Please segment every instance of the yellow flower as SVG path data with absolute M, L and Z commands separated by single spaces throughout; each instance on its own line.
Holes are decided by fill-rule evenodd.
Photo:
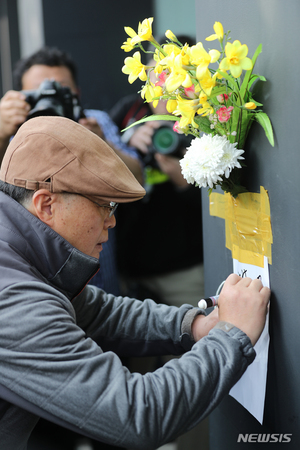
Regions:
M 167 30 L 165 33 L 165 36 L 169 39 L 173 41 L 177 41 L 177 39 L 173 32 L 171 30 Z
M 171 114 L 176 110 L 177 106 L 177 100 L 175 99 L 169 99 L 167 102 L 166 107 L 167 111 Z
M 130 27 L 124 27 L 125 32 L 131 37 L 129 38 L 132 38 L 136 36 L 137 35 L 135 31 Z
M 142 89 L 141 92 L 141 97 L 146 100 L 147 103 L 149 103 L 151 102 L 153 97 L 154 97 L 154 85 L 150 82 L 146 84 L 145 84 Z
M 253 66 L 251 59 L 247 57 L 248 49 L 247 45 L 242 45 L 237 39 L 232 43 L 227 43 L 225 47 L 225 52 L 226 56 L 221 62 L 219 68 L 222 70 L 230 70 L 233 77 L 238 78 L 241 74 L 243 70 L 251 70 Z
M 155 100 L 152 99 L 153 106 L 155 109 L 158 103 L 159 99 L 158 97 L 161 97 L 163 94 L 163 90 L 161 86 L 154 86 L 154 94 L 153 98 L 155 98 Z
M 163 95 L 163 91 L 161 87 L 162 86 L 156 86 L 149 82 L 143 88 L 141 92 L 141 96 L 145 99 L 147 103 L 149 103 L 153 102 L 154 109 L 157 105 L 159 100 L 157 97 L 159 97 Z M 156 100 L 152 100 L 155 99 L 156 97 Z
M 214 109 L 208 102 L 204 102 L 201 106 L 197 111 L 198 114 L 201 115 L 205 116 L 214 113 Z
M 131 27 L 124 27 L 125 32 L 131 37 L 127 38 L 127 42 L 126 40 L 121 47 L 125 52 L 127 52 L 131 51 L 134 47 L 135 46 L 132 42 L 132 38 L 138 35 L 136 33 Z
M 173 111 L 174 115 L 181 116 L 179 123 L 180 128 L 184 128 L 190 124 L 191 124 L 195 127 L 198 128 L 198 126 L 194 120 L 194 117 L 196 113 L 199 108 L 199 100 L 197 99 L 185 99 L 180 96 L 178 96 L 177 101 L 177 109 Z
M 132 43 L 135 44 L 142 41 L 151 41 L 153 40 L 152 31 L 152 26 L 153 18 L 148 18 L 150 19 L 144 19 L 143 23 L 139 23 L 138 30 L 138 35 L 134 36 L 132 39 Z
M 163 68 L 173 67 L 174 63 L 175 57 L 181 53 L 181 49 L 177 46 L 173 44 L 167 44 L 162 47 L 167 56 L 164 55 L 156 49 L 154 56 L 155 61 L 157 61 L 157 64 L 155 72 L 158 72 L 158 66 L 162 67 Z
M 253 102 L 248 102 L 244 104 L 244 107 L 248 109 L 256 109 L 257 107 L 257 105 Z
M 207 70 L 209 64 L 217 61 L 220 56 L 220 52 L 216 50 L 211 50 L 207 53 L 203 46 L 204 45 L 200 42 L 190 48 L 190 60 L 193 65 L 197 66 L 196 73 L 197 79 L 199 80 L 206 74 Z
M 217 39 L 221 42 L 222 42 L 224 35 L 223 27 L 221 23 L 219 22 L 215 22 L 214 26 L 213 26 L 215 33 L 206 38 L 207 41 L 211 41 Z
M 139 79 L 143 81 L 147 81 L 147 76 L 146 72 L 145 67 L 141 62 L 141 57 L 140 52 L 134 52 L 133 57 L 129 57 L 125 58 L 124 62 L 125 64 L 122 68 L 122 72 L 129 75 L 128 80 L 131 85 L 138 77 Z
M 187 70 L 182 67 L 182 60 L 184 57 L 180 54 L 175 57 L 169 59 L 169 63 L 168 67 L 171 71 L 171 73 L 167 79 L 165 83 L 167 91 L 171 92 L 174 91 L 181 86 L 185 87 L 189 87 L 193 84 L 190 76 Z
M 207 70 L 204 77 L 199 80 L 200 81 L 200 85 L 206 95 L 209 96 L 211 95 L 211 92 L 213 88 L 216 84 L 216 80 L 218 75 L 217 71 L 212 78 L 209 70 Z
M 133 51 L 134 45 L 132 45 L 131 38 L 128 38 L 127 41 L 125 41 L 121 47 L 121 49 L 122 49 L 126 52 L 130 52 L 132 49 Z

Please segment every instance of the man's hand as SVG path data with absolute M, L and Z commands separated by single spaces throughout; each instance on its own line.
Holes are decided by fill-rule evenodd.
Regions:
M 100 126 L 95 118 L 90 117 L 88 118 L 83 118 L 79 119 L 79 123 L 89 130 L 96 134 L 97 135 L 102 139 L 104 139 L 104 135 L 102 130 Z
M 196 342 L 209 333 L 209 332 L 217 323 L 219 321 L 218 308 L 215 308 L 210 314 L 206 316 L 202 315 L 197 315 L 192 324 L 192 332 L 194 339 Z
M 17 131 L 20 125 L 25 121 L 30 110 L 30 106 L 25 100 L 25 95 L 20 92 L 11 90 L 6 93 L 2 98 L 0 102 L 0 151 L 5 151 L 7 146 L 9 142 L 10 137 L 14 135 Z
M 159 128 L 161 124 L 160 123 L 159 121 L 150 121 L 138 127 L 137 128 L 135 132 L 132 136 L 128 143 L 129 145 L 134 147 L 142 152 L 142 153 L 147 154 L 148 152 L 148 147 L 151 145 L 152 141 L 152 137 L 154 133 L 155 129 Z
M 264 287 L 259 279 L 242 278 L 235 274 L 231 274 L 227 279 L 223 287 L 218 300 L 219 314 L 219 319 L 230 323 L 237 327 L 248 335 L 253 345 L 257 342 L 265 324 L 266 317 L 270 295 L 270 288 Z

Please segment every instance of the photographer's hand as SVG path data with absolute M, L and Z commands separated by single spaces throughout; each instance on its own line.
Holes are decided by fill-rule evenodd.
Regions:
M 153 121 L 151 122 L 146 122 L 145 124 L 138 127 L 137 128 L 135 132 L 132 136 L 128 144 L 133 147 L 134 147 L 142 152 L 142 153 L 147 154 L 148 152 L 148 147 L 151 145 L 152 141 L 152 137 L 155 129 L 160 127 L 160 122 L 158 121 Z
M 102 130 L 96 119 L 92 117 L 87 117 L 89 118 L 83 118 L 79 119 L 79 123 L 89 130 L 96 134 L 97 135 L 102 139 L 105 140 L 104 137 L 103 131 Z
M 0 102 L 0 162 L 9 143 L 10 137 L 14 135 L 18 129 L 21 124 L 25 121 L 29 111 L 30 111 L 30 106 L 25 100 L 25 95 L 19 92 L 10 90 L 2 98 Z

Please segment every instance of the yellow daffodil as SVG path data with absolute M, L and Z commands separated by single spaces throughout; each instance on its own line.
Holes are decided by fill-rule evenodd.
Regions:
M 167 30 L 165 33 L 165 35 L 168 39 L 173 41 L 177 41 L 177 39 L 173 32 L 171 30 Z
M 137 36 L 136 32 L 130 27 L 124 27 L 125 32 L 129 35 L 129 38 L 127 38 L 127 42 L 126 40 L 121 47 L 125 52 L 129 52 L 130 51 L 134 48 L 135 44 L 133 44 L 131 39 L 136 36 Z
M 224 36 L 224 32 L 222 24 L 219 22 L 215 22 L 214 26 L 213 27 L 215 32 L 216 33 L 211 35 L 206 38 L 207 41 L 210 41 L 218 39 L 221 43 L 222 41 Z
M 212 77 L 209 71 L 210 70 L 207 70 L 204 77 L 199 80 L 200 81 L 200 85 L 206 95 L 209 96 L 211 95 L 211 92 L 213 88 L 216 84 L 216 81 L 218 73 L 216 72 Z
M 177 106 L 177 100 L 175 99 L 169 99 L 167 102 L 166 107 L 167 111 L 171 114 L 176 110 Z
M 251 59 L 247 57 L 248 49 L 247 45 L 242 45 L 237 39 L 232 43 L 227 43 L 225 47 L 225 52 L 226 56 L 221 62 L 219 68 L 222 70 L 229 70 L 234 78 L 238 78 L 241 74 L 243 70 L 251 70 L 253 66 Z
M 154 95 L 152 101 L 153 106 L 155 109 L 158 103 L 159 99 L 163 94 L 163 90 L 161 86 L 155 86 L 154 89 Z M 155 97 L 155 101 L 154 99 Z
M 244 104 L 244 106 L 246 109 L 250 109 L 252 110 L 257 108 L 257 105 L 253 102 L 248 102 Z
M 141 91 L 141 97 L 146 100 L 147 103 L 150 103 L 154 97 L 154 86 L 151 82 L 147 82 L 143 87 Z
M 134 49 L 134 46 L 131 41 L 131 38 L 128 38 L 127 41 L 125 41 L 121 47 L 125 52 L 129 52 Z
M 153 18 L 147 18 L 149 19 L 144 19 L 142 23 L 139 23 L 138 30 L 138 34 L 132 38 L 132 43 L 135 44 L 142 41 L 153 41 L 154 39 L 152 33 L 152 26 Z
M 157 105 L 159 100 L 158 96 L 159 97 L 163 95 L 163 91 L 161 87 L 162 86 L 156 86 L 154 85 L 150 82 L 148 82 L 143 88 L 141 92 L 141 96 L 145 99 L 147 103 L 149 103 L 153 102 L 154 109 Z
M 170 60 L 171 64 L 168 66 L 171 71 L 170 76 L 166 80 L 166 88 L 168 92 L 173 92 L 181 86 L 185 87 L 189 87 L 193 84 L 190 76 L 187 70 L 182 67 L 182 54 L 175 56 L 173 60 Z
M 198 128 L 198 124 L 194 121 L 194 117 L 196 113 L 199 108 L 199 100 L 197 99 L 185 99 L 180 96 L 178 96 L 177 101 L 177 106 L 176 110 L 173 111 L 174 115 L 181 116 L 179 123 L 180 128 L 184 128 L 190 124 L 197 128 Z
M 129 75 L 128 80 L 131 85 L 137 78 L 138 78 L 143 81 L 147 81 L 147 76 L 146 72 L 145 67 L 141 62 L 141 56 L 140 52 L 134 52 L 133 57 L 129 57 L 125 58 L 124 62 L 125 64 L 122 68 L 122 72 Z
M 209 115 L 214 113 L 214 109 L 208 102 L 204 102 L 198 110 L 197 109 L 197 114 L 204 116 Z
M 132 38 L 138 35 L 137 34 L 131 27 L 124 27 L 125 32 L 127 33 L 130 38 Z
M 217 61 L 220 56 L 220 52 L 216 50 L 211 50 L 207 53 L 203 46 L 204 45 L 200 42 L 190 48 L 190 60 L 191 64 L 197 66 L 196 73 L 197 79 L 200 80 L 206 74 L 209 64 Z

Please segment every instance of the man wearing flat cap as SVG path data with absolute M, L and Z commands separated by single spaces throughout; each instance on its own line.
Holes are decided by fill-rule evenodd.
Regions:
M 154 449 L 193 428 L 222 400 L 255 357 L 254 345 L 263 329 L 270 292 L 257 280 L 229 275 L 219 298 L 219 307 L 206 317 L 203 311 L 186 304 L 179 308 L 159 305 L 149 299 L 142 301 L 114 296 L 86 283 L 99 269 L 99 255 L 108 238 L 108 229 L 116 225 L 114 213 L 117 203 L 139 201 L 145 192 L 126 166 L 105 142 L 76 122 L 60 117 L 37 117 L 29 120 L 22 125 L 6 151 L 0 171 L 0 386 L 0 447 L 6 450 L 24 449 L 39 416 L 101 442 L 131 449 Z M 120 356 L 183 355 L 170 361 L 157 371 L 143 375 L 131 372 L 121 364 Z

